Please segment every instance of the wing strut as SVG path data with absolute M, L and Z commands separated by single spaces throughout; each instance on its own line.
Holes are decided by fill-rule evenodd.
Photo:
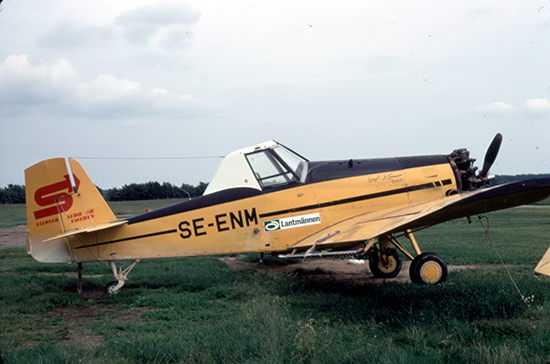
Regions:
M 410 259 L 412 262 L 415 258 L 412 254 L 408 252 L 402 244 L 398 242 L 396 238 L 391 234 L 386 234 L 384 237 L 379 239 L 378 242 L 379 245 L 384 242 L 388 242 L 395 246 L 396 248 Z M 416 256 L 422 254 L 418 244 L 411 230 L 409 228 L 402 234 L 410 241 Z M 401 236 L 403 235 L 398 235 Z
M 387 240 L 392 243 L 395 247 L 405 255 L 411 260 L 415 259 L 392 235 L 386 235 Z M 414 239 L 411 232 L 410 236 Z
M 422 253 L 416 240 L 410 229 L 408 229 L 405 231 L 405 235 L 410 241 L 417 256 L 421 254 L 423 254 Z

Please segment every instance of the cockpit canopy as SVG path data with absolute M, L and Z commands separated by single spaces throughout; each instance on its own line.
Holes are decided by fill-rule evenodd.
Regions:
M 269 141 L 256 146 L 241 149 L 230 154 L 223 160 L 204 193 L 206 195 L 219 191 L 234 188 L 253 188 L 259 190 L 264 190 L 287 185 L 295 183 L 304 182 L 307 174 L 307 160 L 301 156 L 284 146 L 274 141 Z

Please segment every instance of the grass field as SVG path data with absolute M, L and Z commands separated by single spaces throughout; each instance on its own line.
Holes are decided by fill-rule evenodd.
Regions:
M 0 362 L 9 363 L 466 363 L 550 363 L 550 277 L 535 277 L 532 269 L 550 245 L 550 205 L 518 208 L 489 214 L 489 233 L 528 303 L 523 302 L 502 268 L 472 269 L 451 272 L 446 283 L 438 286 L 421 286 L 397 282 L 346 284 L 336 280 L 316 279 L 317 272 L 299 270 L 278 273 L 253 270 L 233 270 L 217 258 L 197 258 L 142 261 L 132 272 L 122 294 L 106 297 L 102 293 L 104 285 L 113 279 L 108 264 L 85 264 L 84 295 L 75 294 L 76 265 L 39 264 L 26 255 L 24 247 L 0 249 Z M 472 225 L 463 220 L 456 220 L 417 233 L 416 237 L 424 251 L 436 251 L 451 264 L 495 264 L 499 261 L 477 218 L 472 218 Z M 118 217 L 158 207 L 151 202 L 113 204 Z M 18 224 L 17 217 L 25 215 L 13 206 L 11 227 Z M 255 260 L 254 255 L 242 259 Z

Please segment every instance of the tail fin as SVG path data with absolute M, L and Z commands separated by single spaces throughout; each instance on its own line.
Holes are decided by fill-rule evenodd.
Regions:
M 25 170 L 25 181 L 28 231 L 27 250 L 36 260 L 43 262 L 73 262 L 66 239 L 59 239 L 51 240 L 52 237 L 82 228 L 117 221 L 115 216 L 95 186 L 77 161 L 69 159 L 69 166 L 73 173 L 70 173 L 65 158 L 58 158 L 41 161 Z

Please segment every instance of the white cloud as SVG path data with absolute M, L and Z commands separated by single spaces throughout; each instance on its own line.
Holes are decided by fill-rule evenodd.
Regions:
M 10 55 L 0 66 L 0 96 L 4 104 L 4 107 L 26 105 L 37 105 L 54 102 L 67 95 L 79 82 L 79 76 L 68 61 L 62 59 L 58 59 L 50 65 L 42 64 L 36 64 L 26 55 Z
M 190 25 L 195 23 L 200 17 L 200 12 L 196 9 L 188 2 L 164 0 L 150 3 L 131 10 L 126 11 L 117 17 L 118 21 L 132 24 L 147 24 L 160 26 L 168 24 L 186 24 Z
M 525 102 L 522 106 L 522 110 L 530 114 L 537 115 L 550 115 L 550 102 L 548 99 L 539 98 L 535 99 L 530 99 Z
M 89 25 L 67 21 L 63 21 L 55 25 L 43 35 L 38 38 L 38 43 L 51 49 L 61 50 L 105 46 L 111 44 L 116 40 L 122 40 L 136 46 L 150 46 L 162 49 L 172 50 L 188 46 L 192 39 L 192 34 L 191 26 L 197 22 L 202 14 L 187 2 L 165 0 L 148 4 L 129 10 L 123 11 L 110 22 L 102 25 Z
M 501 101 L 496 101 L 489 104 L 483 104 L 478 106 L 474 109 L 474 113 L 481 114 L 485 116 L 498 117 L 512 115 L 522 117 L 537 117 L 550 115 L 550 102 L 548 99 L 540 98 L 529 99 L 523 103 L 520 107 L 514 107 L 514 106 Z
M 59 59 L 50 64 L 36 64 L 26 55 L 11 55 L 0 66 L 0 97 L 5 111 L 12 114 L 28 113 L 32 110 L 60 116 L 83 117 L 87 116 L 102 117 L 142 118 L 154 115 L 165 117 L 192 117 L 212 109 L 211 105 L 188 94 L 175 94 L 163 89 L 149 89 L 137 82 L 125 79 L 119 79 L 111 75 L 101 74 L 89 83 L 83 82 L 77 72 L 67 60 Z
M 124 37 L 128 42 L 140 45 L 147 44 L 164 48 L 172 48 L 175 46 L 185 46 L 191 39 L 191 30 L 190 26 L 196 23 L 200 17 L 200 12 L 191 6 L 188 2 L 170 1 L 162 1 L 149 4 L 124 12 L 115 19 L 115 25 L 119 27 Z
M 477 107 L 475 109 L 476 112 L 481 113 L 488 115 L 501 115 L 508 114 L 517 110 L 512 106 L 501 101 L 498 102 L 493 102 L 487 105 L 484 104 Z

